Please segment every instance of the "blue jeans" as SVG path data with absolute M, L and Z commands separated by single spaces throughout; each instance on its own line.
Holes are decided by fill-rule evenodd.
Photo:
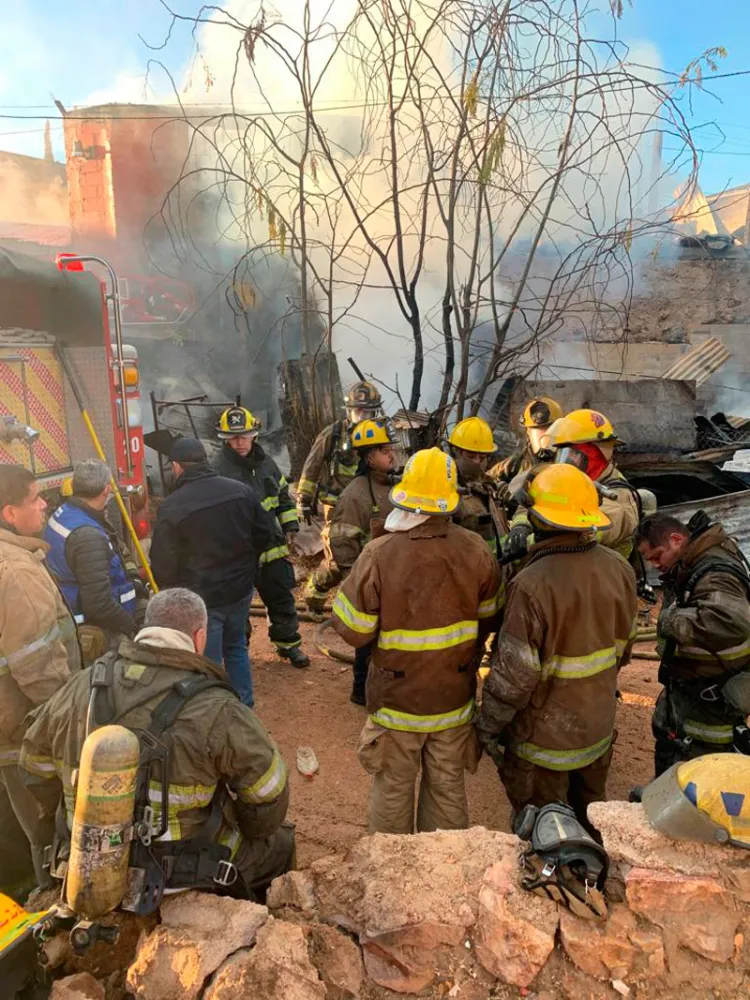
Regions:
M 248 651 L 247 626 L 252 593 L 245 598 L 233 604 L 220 607 L 212 607 L 208 609 L 208 630 L 207 641 L 204 655 L 219 665 L 223 662 L 230 681 L 243 703 L 252 708 L 254 704 L 252 675 Z

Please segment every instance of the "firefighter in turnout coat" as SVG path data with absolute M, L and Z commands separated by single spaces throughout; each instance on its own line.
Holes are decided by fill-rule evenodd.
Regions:
M 493 466 L 488 474 L 491 479 L 508 484 L 520 473 L 526 471 L 541 463 L 551 461 L 553 456 L 549 454 L 543 439 L 552 424 L 563 415 L 562 407 L 553 399 L 546 397 L 537 397 L 528 402 L 520 418 L 520 423 L 524 436 L 523 445 L 510 456 Z
M 750 679 L 750 576 L 741 552 L 719 523 L 711 523 L 705 512 L 699 511 L 686 526 L 670 515 L 656 514 L 644 519 L 638 531 L 638 546 L 642 555 L 663 573 L 663 600 L 657 627 L 662 659 L 658 677 L 664 687 L 656 703 L 652 724 L 655 740 L 655 773 L 657 777 L 678 761 L 734 749 L 735 727 L 742 726 L 750 712 L 750 702 L 733 698 L 730 693 L 737 682 L 748 692 Z
M 394 509 L 386 520 L 386 534 L 366 545 L 334 601 L 334 627 L 354 648 L 372 643 L 372 662 L 367 683 L 368 719 L 360 738 L 359 760 L 373 778 L 369 809 L 370 832 L 410 833 L 414 831 L 415 783 L 422 769 L 416 816 L 416 831 L 467 828 L 468 818 L 464 772 L 476 770 L 480 756 L 473 721 L 477 663 L 484 635 L 492 629 L 496 618 L 499 583 L 498 567 L 482 539 L 449 521 L 459 502 L 455 462 L 438 448 L 418 452 L 407 462 L 401 482 L 390 491 Z
M 273 546 L 260 554 L 255 586 L 269 614 L 269 637 L 276 647 L 280 656 L 287 659 L 296 667 L 309 667 L 310 660 L 302 650 L 294 590 L 296 584 L 294 570 L 289 558 L 289 543 L 300 529 L 296 509 L 291 498 L 287 481 L 274 461 L 256 441 L 261 426 L 251 412 L 243 407 L 235 406 L 224 411 L 216 428 L 219 439 L 223 441 L 221 452 L 212 462 L 212 467 L 218 475 L 242 482 L 253 490 L 265 510 L 275 517 L 279 527 Z
M 168 750 L 167 765 L 161 760 L 151 765 L 153 777 L 144 787 L 144 801 L 136 801 L 136 812 L 150 805 L 154 811 L 153 825 L 159 829 L 162 810 L 162 766 L 167 766 L 167 833 L 153 841 L 144 858 L 130 858 L 133 867 L 149 866 L 151 856 L 167 870 L 167 889 L 190 888 L 219 891 L 231 886 L 261 899 L 269 882 L 294 864 L 294 830 L 284 823 L 289 799 L 286 767 L 279 751 L 252 710 L 243 704 L 229 686 L 224 670 L 200 654 L 206 641 L 207 611 L 202 599 L 184 587 L 162 590 L 147 606 L 144 629 L 69 682 L 36 715 L 25 736 L 20 764 L 41 807 L 37 825 L 37 843 L 51 844 L 58 803 L 62 800 L 69 831 L 72 825 L 75 797 L 75 777 L 85 736 L 90 700 L 94 727 L 115 723 L 137 732 L 150 729 Z M 101 670 L 92 702 L 92 681 L 96 668 Z M 161 718 L 167 725 L 155 731 L 153 725 Z
M 582 824 L 587 825 L 586 808 L 592 801 L 603 800 L 613 744 L 618 670 L 628 661 L 636 629 L 637 596 L 634 573 L 625 560 L 593 539 L 592 528 L 607 529 L 608 519 L 599 507 L 596 489 L 586 475 L 568 465 L 544 466 L 531 481 L 526 499 L 536 539 L 528 560 L 510 584 L 497 650 L 483 692 L 478 726 L 481 743 L 497 765 L 511 805 L 518 812 L 526 803 L 540 806 L 557 801 L 569 803 Z
M 330 528 L 330 545 L 335 562 L 344 579 L 348 575 L 365 545 L 373 538 L 382 535 L 386 519 L 392 508 L 390 499 L 393 471 L 396 465 L 395 443 L 385 420 L 363 420 L 351 431 L 352 446 L 359 459 L 358 473 L 344 490 L 335 507 Z M 353 672 L 353 687 L 350 700 L 356 704 L 366 705 L 366 694 L 365 690 L 371 651 L 368 645 L 356 650 Z
M 382 398 L 374 385 L 360 380 L 347 389 L 344 402 L 347 417 L 328 426 L 318 435 L 304 464 L 297 488 L 298 516 L 309 524 L 320 502 L 325 522 L 321 532 L 324 555 L 322 563 L 309 578 L 305 590 L 305 601 L 312 612 L 322 612 L 329 591 L 341 581 L 341 572 L 335 561 L 330 542 L 330 529 L 334 510 L 340 496 L 357 474 L 358 457 L 351 447 L 350 433 L 356 424 L 368 418 L 374 418 L 382 414 Z
M 598 411 L 583 409 L 573 411 L 555 423 L 550 433 L 551 446 L 556 450 L 556 462 L 570 464 L 586 473 L 592 481 L 615 493 L 615 499 L 603 496 L 600 507 L 610 521 L 610 528 L 599 538 L 603 545 L 616 550 L 627 560 L 633 551 L 635 535 L 640 517 L 640 502 L 638 494 L 614 464 L 613 455 L 615 446 L 622 443 L 617 437 L 609 419 Z
M 0 853 L 0 883 L 7 888 L 27 874 L 38 806 L 25 786 L 17 768 L 27 714 L 46 701 L 82 666 L 74 620 L 44 563 L 49 547 L 38 535 L 43 526 L 46 503 L 32 474 L 22 466 L 0 465 L 0 827 L 3 833 L 3 849 Z M 42 852 L 34 847 L 31 851 L 36 878 L 40 884 L 45 881 Z M 17 820 L 29 843 L 13 838 Z

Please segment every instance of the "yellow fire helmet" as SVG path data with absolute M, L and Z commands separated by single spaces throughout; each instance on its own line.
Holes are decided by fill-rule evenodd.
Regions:
M 346 391 L 344 399 L 345 409 L 357 409 L 375 411 L 382 409 L 382 398 L 376 387 L 372 383 L 365 381 L 358 381 L 349 386 Z
M 589 443 L 600 444 L 606 443 L 623 444 L 617 437 L 611 423 L 607 417 L 597 411 L 589 409 L 579 409 L 571 412 L 557 421 L 554 427 L 554 434 L 550 435 L 552 447 L 559 448 L 579 444 Z
M 612 524 L 599 506 L 599 496 L 595 486 L 588 476 L 573 466 L 552 464 L 541 467 L 530 483 L 525 501 L 536 518 L 544 524 L 552 527 L 577 531 L 586 531 L 593 528 L 608 529 Z
M 417 452 L 408 459 L 400 482 L 393 487 L 390 494 L 391 501 L 396 507 L 409 512 L 420 514 L 450 515 L 458 508 L 459 496 L 457 489 L 457 471 L 454 459 L 438 448 L 434 447 Z
M 548 397 L 538 397 L 531 400 L 525 407 L 520 420 L 521 426 L 527 428 L 547 428 L 556 420 L 563 416 L 562 407 L 554 400 Z
M 225 410 L 215 428 L 220 439 L 225 440 L 237 436 L 247 434 L 258 434 L 260 427 L 260 423 L 248 409 L 240 406 L 233 406 Z
M 73 494 L 73 476 L 68 476 L 60 483 L 60 496 L 65 499 L 70 498 Z
M 481 418 L 474 416 L 461 420 L 453 430 L 449 438 L 450 445 L 465 451 L 482 454 L 492 454 L 496 451 L 496 447 L 492 431 L 488 423 Z
M 352 447 L 356 449 L 382 446 L 396 443 L 386 420 L 382 419 L 366 419 L 356 425 L 351 434 Z
M 666 836 L 680 840 L 689 840 L 707 843 L 728 843 L 750 850 L 750 757 L 734 753 L 705 755 L 690 761 L 675 764 L 646 787 L 643 792 L 642 801 L 647 817 L 654 828 Z

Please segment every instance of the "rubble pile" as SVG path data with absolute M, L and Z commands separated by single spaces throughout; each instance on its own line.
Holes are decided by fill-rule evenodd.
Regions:
M 523 997 L 546 1000 L 614 997 L 617 993 L 642 1000 L 691 1000 L 745 996 L 750 982 L 750 867 L 745 854 L 736 848 L 668 841 L 650 828 L 640 805 L 615 802 L 591 806 L 591 817 L 601 831 L 614 866 L 607 886 L 608 920 L 584 920 L 546 898 L 524 891 L 519 886 L 521 841 L 512 836 L 482 828 L 402 837 L 379 834 L 361 839 L 346 856 L 319 859 L 306 871 L 289 873 L 273 882 L 266 906 L 193 892 L 165 900 L 159 926 L 142 937 L 127 976 L 126 989 L 137 1000 L 237 1000 L 254 997 L 272 1000 L 385 1000 L 396 996 L 495 1000 Z M 61 998 L 99 999 L 100 993 L 71 990 L 55 994 Z

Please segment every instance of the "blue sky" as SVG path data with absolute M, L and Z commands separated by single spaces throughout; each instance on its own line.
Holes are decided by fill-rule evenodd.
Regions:
M 138 37 L 139 33 L 154 45 L 161 42 L 170 20 L 159 0 L 75 0 L 70 4 L 54 0 L 16 0 L 5 3 L 0 19 L 0 125 L 0 148 L 42 155 L 44 118 L 31 116 L 58 115 L 51 101 L 52 94 L 66 106 L 109 100 L 144 101 L 170 87 L 162 71 L 153 65 L 149 71 L 155 92 L 144 91 L 148 60 L 162 58 L 181 79 L 192 47 L 188 28 L 177 27 L 166 52 L 150 52 Z M 724 45 L 729 57 L 720 64 L 721 74 L 750 70 L 750 3 L 733 0 L 717 0 L 711 5 L 702 0 L 634 0 L 620 23 L 621 38 L 636 45 L 650 44 L 658 51 L 663 68 L 680 73 L 692 58 L 711 46 Z M 705 150 L 700 184 L 707 193 L 750 180 L 750 75 L 705 82 L 706 93 L 684 92 L 681 101 L 695 130 L 696 145 Z M 187 14 L 197 11 L 197 0 L 175 0 L 175 8 Z M 62 159 L 61 126 L 53 120 L 55 153 Z M 297 0 L 277 0 L 276 10 Z

